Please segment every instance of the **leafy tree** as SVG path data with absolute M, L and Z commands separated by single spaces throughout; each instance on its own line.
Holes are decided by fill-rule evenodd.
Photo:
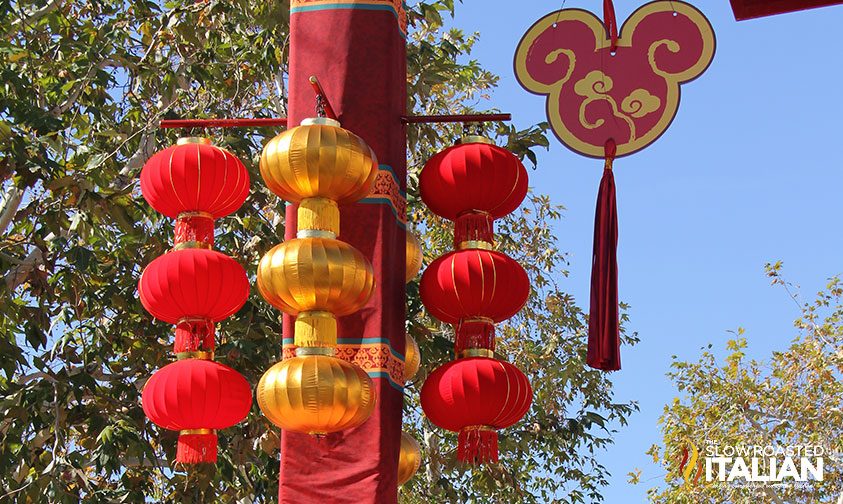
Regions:
M 727 344 L 728 354 L 722 363 L 706 348 L 698 362 L 674 362 L 669 375 L 684 395 L 666 406 L 660 421 L 664 437 L 663 443 L 652 447 L 648 453 L 667 470 L 664 487 L 651 489 L 648 494 L 652 502 L 676 504 L 689 503 L 839 503 L 843 497 L 843 475 L 840 456 L 843 451 L 843 296 L 843 285 L 838 277 L 832 278 L 824 291 L 819 293 L 813 302 L 802 303 L 790 284 L 783 280 L 779 263 L 767 264 L 767 273 L 773 284 L 784 287 L 800 308 L 801 315 L 794 324 L 798 334 L 787 349 L 775 352 L 767 361 L 748 360 L 745 354 L 748 344 L 741 328 Z M 686 484 L 679 469 L 683 451 L 691 441 L 702 451 L 708 442 L 722 446 L 754 445 L 783 447 L 798 445 L 823 446 L 825 453 L 825 481 L 777 487 L 772 484 L 742 485 L 719 482 L 706 483 L 704 474 L 696 484 Z
M 245 117 L 285 115 L 289 2 L 96 0 L 97 2 L 42 1 L 1 3 L 0 174 L 3 195 L 0 216 L 0 420 L 0 499 L 15 502 L 259 502 L 275 500 L 278 472 L 278 434 L 255 407 L 246 421 L 220 435 L 220 463 L 209 467 L 172 467 L 176 434 L 156 428 L 146 420 L 138 402 L 145 379 L 171 359 L 172 326 L 151 320 L 136 298 L 136 284 L 143 267 L 170 247 L 173 223 L 154 212 L 140 197 L 137 180 L 142 165 L 154 151 L 175 141 L 176 133 L 156 129 L 163 117 Z M 636 405 L 614 403 L 608 376 L 585 368 L 584 314 L 560 287 L 567 263 L 550 228 L 562 211 L 543 196 L 533 194 L 522 210 L 499 225 L 499 246 L 528 267 L 535 290 L 524 313 L 500 329 L 501 351 L 528 372 L 536 390 L 534 407 L 524 422 L 503 435 L 503 463 L 471 472 L 455 466 L 450 452 L 456 440 L 421 421 L 414 392 L 427 372 L 449 358 L 449 332 L 422 312 L 416 283 L 409 285 L 410 329 L 422 345 L 425 367 L 408 391 L 407 423 L 422 441 L 429 464 L 402 492 L 405 502 L 456 501 L 584 502 L 600 500 L 599 491 L 607 476 L 597 456 L 611 440 L 608 421 L 624 422 Z M 411 7 L 409 51 L 411 108 L 418 113 L 462 112 L 479 105 L 498 79 L 467 57 L 477 36 L 443 28 L 442 16 L 453 15 L 453 0 L 423 1 Z M 253 279 L 258 258 L 284 235 L 283 204 L 258 181 L 257 161 L 262 145 L 276 130 L 204 130 L 244 160 L 256 182 L 247 203 L 234 215 L 218 221 L 217 247 L 246 266 Z M 254 292 L 242 310 L 219 327 L 217 359 L 243 373 L 253 384 L 280 355 L 280 315 Z M 448 225 L 427 213 L 417 198 L 417 174 L 423 161 L 455 136 L 454 129 L 419 126 L 411 130 L 411 213 L 431 259 L 451 248 Z M 523 131 L 498 124 L 498 140 L 532 161 L 532 148 L 547 145 L 543 124 Z

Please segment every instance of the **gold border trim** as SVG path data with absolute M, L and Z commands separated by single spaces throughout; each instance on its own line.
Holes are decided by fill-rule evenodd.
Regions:
M 177 360 L 185 360 L 189 359 L 206 360 L 210 361 L 214 360 L 215 355 L 214 351 L 187 351 L 185 352 L 180 352 L 175 354 Z
M 212 143 L 211 139 L 206 137 L 181 137 L 177 139 L 176 145 L 197 144 L 211 145 Z
M 458 360 L 462 358 L 477 357 L 494 358 L 494 352 L 489 349 L 473 348 L 470 348 L 460 351 L 457 355 Z
M 479 240 L 468 240 L 460 242 L 457 246 L 457 250 L 475 249 L 488 250 L 494 250 L 494 245 L 490 242 Z
M 295 353 L 297 357 L 310 356 L 327 356 L 331 357 L 335 356 L 335 351 L 333 347 L 296 347 Z
M 216 430 L 204 428 L 198 429 L 184 429 L 179 431 L 179 435 L 209 435 L 216 434 Z

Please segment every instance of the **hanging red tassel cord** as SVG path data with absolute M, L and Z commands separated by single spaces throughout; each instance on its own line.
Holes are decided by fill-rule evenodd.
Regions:
M 176 460 L 177 463 L 193 464 L 204 463 L 216 463 L 218 452 L 218 442 L 216 432 L 209 430 L 210 433 L 181 433 L 178 438 Z
M 587 364 L 592 367 L 606 371 L 613 371 L 621 369 L 620 356 L 617 255 L 618 222 L 615 185 L 612 168 L 617 146 L 613 139 L 606 141 L 605 154 L 605 166 L 598 194 L 595 219 L 593 249 Z
M 488 427 L 470 427 L 460 431 L 458 437 L 458 442 L 457 459 L 462 462 L 466 462 L 473 465 L 493 463 L 498 462 L 498 435 L 496 431 Z
M 610 49 L 612 53 L 616 52 L 618 45 L 618 30 L 613 3 L 613 0 L 604 0 L 604 23 L 609 33 L 611 44 Z

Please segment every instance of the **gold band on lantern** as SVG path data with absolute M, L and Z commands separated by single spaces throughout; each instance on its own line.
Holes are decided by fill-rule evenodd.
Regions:
M 337 320 L 333 313 L 325 311 L 305 311 L 300 313 L 296 316 L 294 336 L 294 340 L 297 347 L 332 347 L 337 345 Z
M 461 351 L 457 353 L 457 358 L 481 357 L 490 358 L 494 358 L 494 353 L 491 349 L 473 348 L 469 348 Z
M 300 239 L 309 238 L 336 239 L 337 235 L 330 231 L 311 229 L 306 229 L 297 231 L 296 238 Z
M 173 250 L 194 249 L 212 249 L 211 244 L 194 240 L 186 241 L 176 244 L 173 248 Z
M 481 240 L 469 240 L 465 241 L 461 241 L 457 246 L 457 250 L 476 249 L 489 250 L 493 250 L 493 244 L 489 242 Z
M 177 215 L 177 220 L 179 220 L 200 217 L 205 218 L 213 220 L 214 218 L 212 214 L 208 212 L 202 211 L 185 211 L 187 212 L 182 212 Z
M 297 357 L 310 356 L 334 356 L 335 352 L 333 347 L 300 347 L 295 349 L 295 353 Z
M 497 430 L 494 427 L 485 425 L 475 425 L 471 426 L 465 427 L 461 430 L 466 431 L 493 431 Z
M 188 429 L 180 430 L 179 433 L 181 435 L 211 435 L 217 432 L 213 429 L 202 428 L 198 429 Z
M 488 317 L 484 317 L 480 316 L 482 317 L 474 317 L 462 319 L 462 324 L 469 323 L 478 323 L 478 322 L 482 323 L 495 324 L 494 320 Z
M 334 237 L 339 234 L 340 216 L 337 201 L 328 198 L 318 197 L 302 198 L 297 211 L 297 228 L 300 232 L 306 230 L 314 230 L 327 231 L 333 233 Z
M 202 360 L 214 360 L 215 355 L 214 351 L 186 351 L 184 352 L 180 352 L 175 354 L 177 360 L 195 359 Z
M 177 139 L 177 145 L 194 144 L 202 144 L 209 145 L 212 143 L 210 138 L 204 137 L 182 137 Z
M 337 127 L 341 127 L 341 123 L 337 120 L 326 117 L 317 117 L 313 118 L 306 118 L 301 121 L 300 125 L 304 126 L 311 125 L 324 125 Z
M 487 137 L 480 135 L 463 135 L 457 142 L 457 144 L 480 143 L 494 145 L 494 141 Z

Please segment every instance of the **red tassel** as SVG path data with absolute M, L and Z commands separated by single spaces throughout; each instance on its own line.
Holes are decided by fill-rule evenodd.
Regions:
M 209 463 L 216 463 L 217 459 L 217 435 L 215 434 L 180 434 L 178 439 L 176 461 L 178 463 L 190 464 Z
M 461 461 L 473 465 L 485 464 L 498 462 L 498 435 L 496 431 L 485 427 L 470 427 L 460 431 L 458 438 L 458 447 L 457 458 Z
M 598 193 L 594 231 L 593 253 L 587 362 L 588 366 L 606 371 L 614 371 L 621 369 L 619 328 L 617 260 L 618 224 L 616 200 L 616 192 L 612 168 L 616 147 L 614 141 L 610 139 L 606 144 L 606 164 Z
M 180 214 L 175 224 L 174 235 L 174 246 L 187 242 L 194 242 L 212 247 L 214 244 L 214 222 L 213 218 L 207 215 L 196 212 L 188 212 Z
M 467 349 L 487 349 L 493 351 L 495 350 L 495 327 L 493 323 L 488 321 L 467 319 L 461 319 L 459 323 L 455 325 L 455 353 L 458 355 L 463 351 Z
M 454 222 L 454 249 L 460 249 L 460 243 L 471 241 L 480 241 L 492 244 L 494 235 L 494 221 L 490 214 L 483 212 L 469 211 L 459 215 Z
M 210 320 L 204 319 L 183 319 L 176 325 L 174 347 L 174 353 L 200 351 L 210 351 L 214 349 L 215 327 L 214 323 Z

